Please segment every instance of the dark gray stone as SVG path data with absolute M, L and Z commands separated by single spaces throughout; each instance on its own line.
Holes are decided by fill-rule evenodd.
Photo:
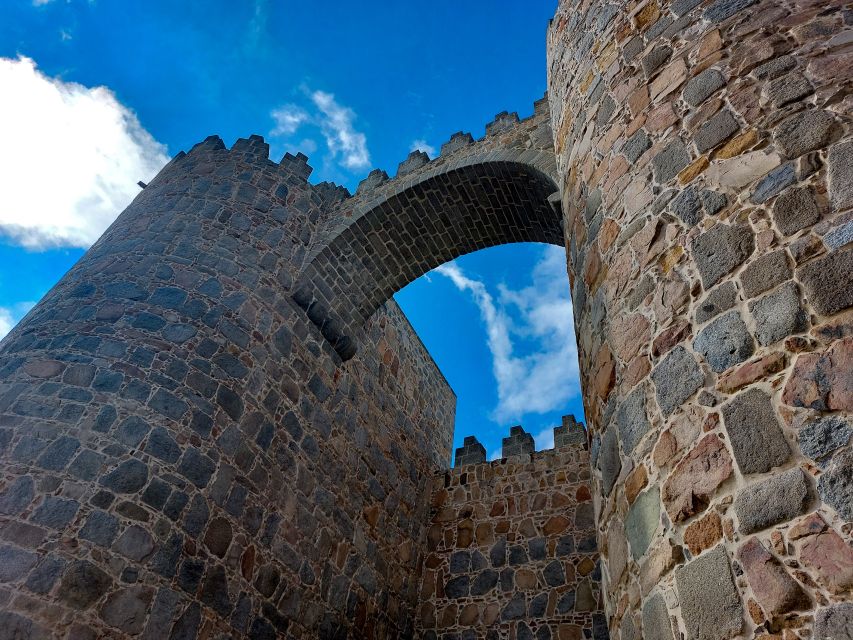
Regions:
M 643 640 L 673 640 L 672 630 L 667 607 L 663 597 L 660 593 L 656 593 L 650 597 L 642 607 L 643 631 L 642 636 Z M 630 627 L 631 634 L 633 634 L 633 623 Z M 622 637 L 625 638 L 624 624 Z M 630 621 L 630 616 L 625 617 Z
M 113 547 L 115 551 L 128 558 L 137 562 L 141 561 L 148 557 L 154 550 L 154 542 L 152 537 L 143 527 L 134 524 L 127 527 L 116 541 Z
M 5 640 L 48 640 L 56 636 L 28 618 L 10 611 L 2 611 L 0 614 L 0 639 Z M 69 636 L 67 640 L 78 640 Z
M 799 432 L 798 437 L 799 446 L 803 454 L 815 460 L 820 460 L 837 449 L 846 445 L 853 436 L 853 424 L 842 416 L 830 415 L 817 419 L 803 427 Z
M 29 518 L 31 522 L 58 530 L 64 529 L 74 518 L 78 510 L 80 505 L 78 501 L 54 496 L 46 496 L 43 502 L 34 510 L 33 515 Z
M 630 393 L 622 403 L 616 415 L 616 421 L 623 449 L 629 456 L 643 437 L 648 431 L 650 427 L 646 412 L 645 393 L 645 387 L 640 385 Z
M 797 179 L 794 164 L 789 162 L 778 167 L 767 173 L 757 184 L 751 198 L 752 202 L 759 204 L 763 204 L 773 197 L 777 195 L 791 185 L 795 183 Z
M 734 582 L 728 556 L 724 547 L 720 545 L 675 570 L 675 579 L 682 613 L 686 626 L 691 632 L 690 637 L 696 640 L 720 640 L 734 637 L 741 631 L 743 612 L 740 598 Z
M 469 592 L 469 575 L 462 575 L 450 579 L 445 585 L 444 590 L 446 597 L 453 599 L 468 596 Z
M 506 604 L 501 612 L 501 620 L 506 621 L 517 620 L 525 617 L 527 609 L 526 599 L 524 593 L 519 592 L 514 594 L 512 598 Z
M 741 393 L 722 408 L 725 425 L 738 466 L 743 474 L 764 473 L 786 462 L 790 456 L 790 448 L 782 432 L 769 396 L 763 391 L 753 388 Z
M 152 409 L 165 416 L 177 421 L 185 414 L 188 409 L 188 404 L 173 394 L 161 388 L 157 390 L 151 399 L 148 404 Z
M 50 471 L 59 471 L 65 468 L 80 445 L 80 441 L 69 436 L 60 436 L 46 447 L 35 463 L 39 466 Z
M 104 511 L 96 510 L 91 513 L 87 518 L 84 525 L 79 534 L 79 537 L 92 542 L 102 547 L 109 547 L 112 543 L 118 533 L 119 523 L 116 517 Z
M 683 99 L 690 105 L 694 107 L 698 106 L 719 89 L 725 86 L 725 80 L 722 74 L 718 69 L 710 68 L 701 72 L 688 81 L 683 91 Z
M 809 485 L 801 469 L 794 468 L 742 489 L 737 495 L 734 506 L 740 525 L 740 531 L 746 534 L 756 532 L 778 523 L 790 520 L 804 512 L 808 506 L 810 495 Z
M 135 459 L 130 459 L 121 463 L 112 471 L 103 476 L 100 481 L 101 485 L 117 493 L 134 493 L 140 490 L 146 484 L 148 477 L 148 467 L 140 461 Z
M 786 73 L 796 67 L 796 60 L 791 55 L 783 55 L 760 65 L 751 72 L 758 80 L 770 80 Z
M 820 220 L 820 214 L 812 187 L 792 187 L 782 192 L 775 201 L 773 207 L 773 219 L 780 231 L 786 235 L 790 235 L 815 224 Z
M 724 194 L 707 189 L 703 189 L 700 193 L 700 197 L 706 214 L 711 215 L 715 214 L 726 206 L 728 202 L 726 195 Z
M 761 345 L 768 346 L 777 342 L 790 335 L 804 331 L 808 328 L 808 319 L 800 304 L 800 296 L 795 283 L 790 282 L 783 285 L 771 293 L 749 304 L 749 309 L 755 321 L 756 331 L 756 337 Z
M 703 17 L 710 22 L 721 22 L 733 16 L 744 9 L 756 3 L 758 0 L 717 0 L 704 10 Z
M 643 153 L 651 147 L 651 142 L 647 133 L 642 128 L 631 136 L 625 144 L 622 151 L 628 161 L 633 164 L 638 160 Z
M 18 515 L 30 504 L 34 497 L 35 493 L 35 484 L 32 476 L 25 475 L 17 478 L 8 484 L 5 489 L 0 495 L 0 513 L 14 516 Z
M 185 452 L 177 469 L 178 473 L 189 479 L 193 484 L 200 488 L 204 488 L 208 484 L 215 469 L 215 464 L 210 458 L 203 454 L 197 449 L 193 447 L 189 447 Z
M 812 261 L 797 270 L 797 274 L 803 284 L 806 298 L 820 315 L 831 315 L 853 306 L 853 289 L 850 285 L 850 273 L 853 273 L 853 246 L 840 249 L 825 256 Z
M 774 131 L 774 141 L 781 154 L 788 158 L 795 158 L 815 150 L 828 146 L 840 133 L 840 128 L 831 112 L 818 109 L 811 109 L 796 114 L 781 123 Z
M 754 249 L 754 235 L 750 228 L 743 225 L 730 226 L 725 224 L 717 224 L 708 231 L 696 237 L 691 244 L 692 256 L 700 273 L 703 285 L 706 290 L 714 286 L 725 276 L 746 260 L 752 253 Z
M 853 640 L 853 602 L 842 602 L 827 606 L 818 610 L 815 616 L 814 635 L 814 640 Z
M 66 561 L 58 557 L 49 555 L 42 558 L 38 564 L 28 576 L 25 584 L 26 588 L 35 593 L 42 594 L 46 594 L 51 590 L 66 566 Z
M 625 534 L 630 544 L 631 554 L 635 560 L 639 560 L 646 552 L 653 537 L 659 526 L 661 505 L 659 488 L 655 486 L 639 495 L 629 509 L 625 521 Z
M 499 576 L 498 572 L 491 569 L 486 569 L 478 574 L 471 585 L 470 591 L 470 595 L 474 596 L 478 596 L 486 594 L 496 587 Z
M 723 109 L 702 125 L 694 136 L 694 141 L 699 152 L 703 153 L 712 149 L 730 137 L 740 129 L 740 125 L 728 109 Z
M 556 606 L 556 611 L 561 614 L 565 614 L 573 612 L 576 598 L 576 591 L 566 591 L 559 599 Z
M 673 52 L 672 48 L 666 45 L 662 45 L 654 48 L 651 52 L 644 57 L 642 61 L 642 66 L 647 76 L 650 76 L 665 63 L 671 56 Z
M 113 583 L 109 575 L 91 562 L 86 560 L 77 560 L 69 564 L 61 579 L 57 595 L 62 602 L 76 609 L 86 609 L 96 602 L 101 596 L 109 590 Z
M 558 560 L 553 560 L 544 567 L 543 572 L 543 576 L 546 583 L 551 587 L 557 587 L 565 584 L 566 580 L 565 570 L 562 561 Z
M 499 538 L 492 547 L 489 552 L 489 558 L 490 562 L 493 567 L 500 567 L 505 565 L 506 561 L 506 556 L 507 544 L 505 538 Z
M 146 619 L 148 607 L 154 595 L 154 589 L 146 586 L 132 586 L 114 592 L 109 595 L 101 609 L 101 618 L 109 625 L 131 635 L 136 635 L 142 632 Z
M 83 449 L 72 462 L 68 468 L 68 472 L 73 476 L 79 479 L 88 481 L 93 480 L 97 477 L 106 457 L 89 449 Z
M 149 432 L 150 426 L 142 419 L 137 416 L 131 416 L 120 423 L 116 430 L 115 438 L 119 441 L 131 448 L 136 448 Z
M 704 384 L 704 375 L 695 359 L 682 345 L 678 345 L 671 351 L 661 363 L 656 366 L 651 375 L 653 381 L 655 385 L 658 403 L 663 413 L 667 416 L 671 414 Z
M 685 224 L 691 225 L 695 225 L 702 219 L 702 204 L 695 188 L 691 186 L 688 186 L 679 192 L 679 193 L 671 202 L 671 207 L 674 212 Z
M 734 306 L 737 301 L 737 290 L 734 282 L 727 281 L 712 289 L 702 302 L 698 306 L 696 312 L 696 322 L 702 324 Z
M 617 430 L 611 427 L 605 433 L 601 441 L 601 448 L 598 461 L 602 477 L 602 489 L 605 496 L 609 495 L 618 476 L 621 469 L 621 461 L 619 453 L 619 446 L 617 434 Z
M 742 287 L 747 298 L 752 298 L 791 278 L 792 273 L 784 250 L 778 250 L 771 253 L 761 256 L 748 265 L 741 274 L 740 279 Z
M 673 178 L 684 168 L 690 163 L 690 156 L 684 144 L 679 138 L 671 142 L 652 159 L 652 166 L 655 180 L 662 184 L 667 182 Z
M 0 582 L 5 583 L 14 582 L 25 576 L 35 564 L 38 557 L 35 553 L 23 550 L 10 545 L 0 545 Z
M 151 432 L 145 447 L 146 452 L 159 459 L 169 463 L 173 463 L 177 461 L 181 454 L 181 450 L 179 446 L 166 429 L 162 427 L 155 427 Z
M 733 366 L 748 359 L 754 352 L 754 342 L 738 311 L 734 310 L 714 320 L 699 332 L 693 343 L 694 350 L 702 356 L 714 372 L 720 373 Z
M 836 510 L 843 520 L 853 523 L 853 450 L 845 450 L 835 454 L 829 466 L 819 478 L 818 491 L 822 500 Z
M 813 90 L 811 83 L 798 73 L 792 73 L 772 81 L 766 86 L 764 90 L 767 97 L 772 104 L 777 107 L 781 107 L 811 94 Z

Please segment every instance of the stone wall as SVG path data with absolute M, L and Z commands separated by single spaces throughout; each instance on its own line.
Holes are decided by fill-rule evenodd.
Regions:
M 636 0 L 614 3 L 603 0 L 562 1 L 548 33 L 549 95 L 562 194 L 586 414 L 592 435 L 596 514 L 611 635 L 622 640 L 690 638 L 852 638 L 853 406 L 853 144 L 851 137 L 853 13 L 847 3 L 830 0 Z
M 0 345 L 0 637 L 81 639 L 114 637 L 391 638 L 411 636 L 428 518 L 432 476 L 449 461 L 456 399 L 397 306 L 390 301 L 365 324 L 363 349 L 344 365 L 303 312 L 292 305 L 289 288 L 336 190 L 308 184 L 305 158 L 288 156 L 280 165 L 268 161 L 265 143 L 255 136 L 228 150 L 214 137 L 169 164 L 82 259 Z
M 435 477 L 432 499 L 432 524 L 429 531 L 418 618 L 423 639 L 462 640 L 514 638 L 518 640 L 601 640 L 608 635 L 600 599 L 600 572 L 590 487 L 589 453 L 584 442 L 542 451 L 508 455 L 497 461 L 459 465 Z M 506 437 L 504 451 L 509 454 L 508 445 Z

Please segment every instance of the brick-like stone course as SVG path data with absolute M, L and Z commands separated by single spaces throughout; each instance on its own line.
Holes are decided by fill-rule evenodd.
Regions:
M 494 462 L 462 465 L 437 475 L 434 482 L 432 524 L 428 532 L 418 619 L 420 638 L 570 638 L 600 640 L 608 637 L 600 597 L 601 568 L 595 536 L 589 457 L 584 440 L 549 450 L 510 455 Z M 506 440 L 523 438 L 523 430 L 514 426 L 515 434 Z

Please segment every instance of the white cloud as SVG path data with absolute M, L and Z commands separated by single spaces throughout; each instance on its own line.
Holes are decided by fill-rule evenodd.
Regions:
M 321 91 L 311 91 L 303 87 L 312 102 L 311 111 L 294 104 L 287 104 L 270 111 L 276 126 L 269 132 L 272 137 L 286 138 L 294 134 L 305 125 L 311 125 L 319 129 L 326 142 L 330 158 L 348 170 L 364 169 L 370 166 L 370 157 L 365 134 L 356 130 L 354 124 L 357 116 L 353 110 L 338 103 L 333 94 Z M 312 139 L 306 138 L 297 145 L 290 143 L 284 146 L 289 150 L 301 150 L 309 155 L 318 147 Z
M 9 309 L 0 307 L 0 340 L 8 334 L 14 326 L 16 324 Z
M 554 435 L 553 428 L 549 427 L 542 430 L 534 436 L 535 447 L 537 451 L 554 448 Z
M 512 290 L 504 286 L 499 286 L 499 298 L 495 298 L 484 283 L 466 276 L 454 261 L 437 268 L 437 272 L 449 278 L 459 290 L 470 294 L 477 305 L 486 330 L 486 338 L 493 362 L 493 373 L 497 383 L 498 403 L 491 416 L 499 423 L 519 420 L 528 413 L 543 413 L 561 408 L 572 397 L 579 393 L 579 378 L 576 346 L 564 251 L 558 247 L 548 247 L 532 272 L 532 285 L 519 290 Z
M 91 88 L 45 76 L 30 58 L 21 57 L 17 59 L 0 58 L 0 92 L 5 97 L 0 103 L 0 138 L 2 145 L 0 156 L 0 174 L 3 178 L 3 187 L 0 191 L 0 233 L 16 243 L 32 249 L 61 246 L 89 247 L 139 192 L 137 180 L 149 181 L 168 160 L 165 147 L 157 142 L 141 125 L 133 112 L 119 102 L 113 92 L 104 86 Z
M 288 104 L 273 110 L 271 115 L 276 124 L 275 128 L 271 131 L 271 135 L 276 136 L 286 136 L 291 135 L 297 131 L 299 127 L 309 119 L 309 115 L 304 109 L 292 104 Z
M 436 148 L 428 143 L 423 139 L 418 139 L 413 141 L 410 147 L 410 151 L 420 150 L 428 154 L 431 158 L 435 158 L 436 154 Z
M 311 99 L 322 114 L 320 125 L 331 153 L 335 157 L 341 155 L 341 164 L 346 168 L 352 170 L 365 168 L 370 165 L 370 158 L 364 134 L 355 130 L 353 124 L 356 117 L 352 110 L 337 103 L 333 94 L 320 91 L 316 91 L 311 94 Z

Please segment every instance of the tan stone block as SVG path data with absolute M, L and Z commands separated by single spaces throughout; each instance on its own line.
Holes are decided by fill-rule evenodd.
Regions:
M 650 99 L 648 87 L 644 84 L 636 88 L 628 97 L 628 106 L 633 118 L 641 114 L 650 103 Z
M 651 133 L 662 131 L 676 123 L 679 119 L 674 110 L 671 102 L 664 102 L 651 108 L 648 112 L 646 122 L 646 127 Z
M 714 29 L 704 35 L 700 42 L 698 52 L 698 59 L 701 60 L 711 54 L 721 49 L 723 44 L 719 29 Z M 695 71 L 693 75 L 696 75 Z
M 528 569 L 518 569 L 515 573 L 515 583 L 517 588 L 521 590 L 531 590 L 536 588 L 537 584 L 537 578 L 536 573 Z
M 618 316 L 614 319 L 610 335 L 611 348 L 615 355 L 620 358 L 623 362 L 627 362 L 633 358 L 643 346 L 647 344 L 651 337 L 650 324 L 647 318 L 641 314 L 636 314 Z
M 775 153 L 767 153 L 763 151 L 755 151 L 742 154 L 727 160 L 715 160 L 705 172 L 706 179 L 709 183 L 721 186 L 728 189 L 741 189 L 756 180 L 762 177 L 782 163 L 779 155 Z
M 642 490 L 648 483 L 648 476 L 646 466 L 641 464 L 631 472 L 625 482 L 625 494 L 629 505 L 633 503 L 636 498 Z
M 733 138 L 729 141 L 715 153 L 715 159 L 728 159 L 739 155 L 758 142 L 758 135 L 756 129 L 751 129 Z
M 709 161 L 707 156 L 700 156 L 678 174 L 678 180 L 681 185 L 686 185 L 703 172 L 709 165 Z
M 690 551 L 694 556 L 716 545 L 722 537 L 722 526 L 721 519 L 718 513 L 712 511 L 700 520 L 693 523 L 685 530 L 684 537 L 684 541 Z
M 670 63 L 651 83 L 649 92 L 651 101 L 656 102 L 679 88 L 685 81 L 688 77 L 688 71 L 684 62 L 681 58 L 677 58 L 674 62 Z
M 751 361 L 722 373 L 716 386 L 719 391 L 726 393 L 732 393 L 754 382 L 763 380 L 771 375 L 784 369 L 786 365 L 786 357 L 784 353 L 776 352 Z
M 674 545 L 670 539 L 664 539 L 652 551 L 647 554 L 647 558 L 640 568 L 639 576 L 641 593 L 644 598 L 660 581 L 663 576 L 674 566 L 684 560 L 683 550 L 680 546 Z

